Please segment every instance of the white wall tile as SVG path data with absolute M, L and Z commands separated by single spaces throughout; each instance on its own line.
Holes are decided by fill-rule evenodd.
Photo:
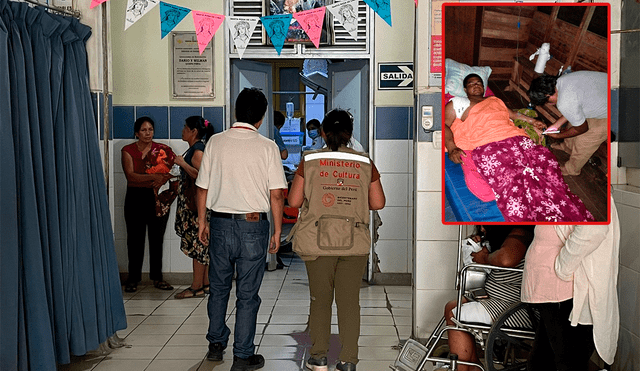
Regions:
M 640 241 L 640 228 L 638 228 L 638 220 L 640 220 L 640 209 L 616 203 L 616 207 L 618 212 L 618 216 L 620 223 L 620 264 L 637 272 L 640 272 L 640 247 L 638 242 Z
M 441 191 L 442 187 L 442 160 L 441 149 L 434 148 L 431 142 L 421 142 L 417 144 L 416 166 L 415 171 L 417 182 L 417 191 Z
M 114 197 L 113 201 L 116 207 L 123 207 L 125 199 L 126 191 L 126 186 L 127 182 L 125 174 L 122 172 L 114 172 L 112 176 L 114 185 L 113 190 L 113 197 Z
M 619 292 L 620 325 L 632 332 L 635 336 L 640 336 L 640 299 L 639 295 L 640 291 L 640 273 L 627 268 L 621 265 L 619 272 L 618 290 Z
M 395 206 L 400 206 L 407 207 L 409 196 L 408 191 L 411 178 L 409 174 L 382 173 L 381 176 L 381 182 L 386 198 L 386 207 Z
M 116 239 L 114 242 L 119 271 L 122 272 L 128 272 L 128 265 L 127 248 L 125 239 Z
M 612 369 L 614 371 L 640 371 L 640 338 L 623 328 L 621 328 L 619 338 L 617 351 Z
M 414 310 L 415 314 L 414 329 L 414 336 L 423 339 L 429 337 L 435 326 L 444 315 L 444 306 L 448 301 L 456 299 L 456 290 L 416 290 L 415 301 L 416 308 Z
M 375 140 L 375 149 L 374 162 L 379 171 L 385 173 L 407 173 L 411 171 L 408 166 L 409 162 L 409 148 L 412 142 L 407 140 Z
M 457 241 L 417 241 L 416 247 L 415 285 L 416 289 L 431 289 L 446 290 L 455 288 L 457 249 Z
M 114 215 L 114 231 L 116 239 L 126 239 L 127 236 L 126 231 L 126 225 L 124 215 L 124 208 L 121 206 L 116 206 L 114 210 L 115 210 Z
M 454 225 L 442 225 L 442 192 L 417 192 L 416 199 L 416 238 L 418 241 L 423 240 L 458 240 L 458 226 Z
M 379 234 L 381 239 L 405 240 L 410 238 L 407 232 L 407 207 L 386 207 L 378 212 L 383 223 L 379 230 Z
M 171 260 L 171 272 L 192 272 L 192 259 L 185 255 L 180 249 L 180 240 L 175 241 L 171 241 L 170 262 Z
M 407 264 L 407 257 L 410 253 L 410 245 L 408 240 L 379 240 L 376 245 L 375 250 L 378 256 L 380 263 L 380 269 L 382 273 L 407 273 L 409 272 Z

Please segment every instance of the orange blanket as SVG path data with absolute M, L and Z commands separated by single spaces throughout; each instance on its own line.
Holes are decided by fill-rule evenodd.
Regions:
M 456 146 L 466 151 L 471 150 L 486 144 L 499 141 L 517 136 L 527 136 L 525 130 L 518 128 L 510 121 L 508 109 L 502 101 L 496 97 L 490 97 L 472 107 L 465 121 L 462 121 L 458 118 L 452 123 L 451 128 Z

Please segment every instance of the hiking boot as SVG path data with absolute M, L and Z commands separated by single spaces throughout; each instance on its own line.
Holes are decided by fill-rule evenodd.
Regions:
M 206 354 L 206 359 L 210 361 L 222 361 L 224 348 L 220 342 L 215 342 L 217 343 L 210 343 L 208 349 L 207 356 Z
M 307 360 L 306 365 L 307 368 L 313 371 L 328 371 L 327 360 L 327 358 L 323 356 L 324 357 L 311 357 Z
M 265 362 L 264 357 L 258 354 L 255 354 L 247 358 L 242 358 L 235 356 L 233 358 L 233 364 L 230 371 L 251 371 L 259 369 L 263 367 Z
M 336 366 L 336 370 L 343 371 L 356 371 L 356 365 L 352 363 L 348 362 L 339 362 Z

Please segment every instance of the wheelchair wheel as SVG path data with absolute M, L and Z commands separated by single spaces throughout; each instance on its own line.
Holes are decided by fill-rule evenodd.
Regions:
M 538 319 L 537 315 L 529 305 L 525 303 L 516 303 L 503 313 L 496 322 L 492 325 L 487 338 L 485 350 L 485 362 L 489 371 L 511 371 L 526 370 L 528 356 L 531 350 Z

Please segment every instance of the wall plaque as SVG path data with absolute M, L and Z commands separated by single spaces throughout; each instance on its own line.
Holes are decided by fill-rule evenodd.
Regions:
M 211 42 L 206 48 L 201 55 L 199 52 L 197 37 L 195 32 L 172 32 L 172 51 L 173 55 L 172 82 L 172 97 L 176 99 L 214 99 L 213 47 Z

